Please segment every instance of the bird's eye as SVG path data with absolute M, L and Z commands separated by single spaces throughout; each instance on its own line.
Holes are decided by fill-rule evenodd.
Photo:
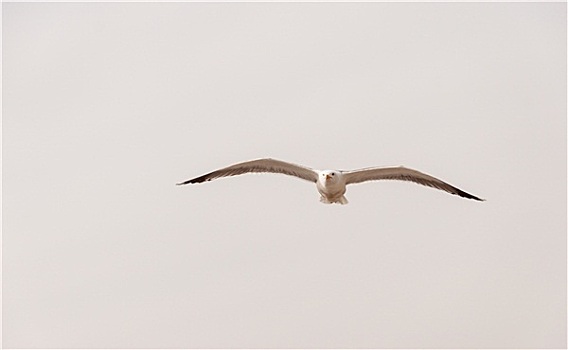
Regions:
M 330 174 L 333 176 L 336 174 L 333 172 Z

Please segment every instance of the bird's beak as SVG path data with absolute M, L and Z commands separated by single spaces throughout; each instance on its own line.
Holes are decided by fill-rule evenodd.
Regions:
M 327 180 L 331 179 L 331 175 L 327 174 L 325 175 L 326 179 Z

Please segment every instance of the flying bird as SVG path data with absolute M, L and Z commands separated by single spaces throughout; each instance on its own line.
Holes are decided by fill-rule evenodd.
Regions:
M 315 183 L 318 191 L 321 195 L 320 202 L 327 204 L 337 203 L 342 204 L 348 204 L 345 194 L 347 185 L 376 180 L 396 180 L 409 181 L 435 188 L 466 198 L 481 201 L 485 201 L 436 178 L 413 169 L 401 166 L 397 167 L 372 167 L 349 171 L 333 170 L 315 170 L 304 166 L 269 158 L 264 158 L 238 163 L 177 184 L 182 185 L 207 182 L 219 178 L 251 173 L 278 173 L 293 176 Z

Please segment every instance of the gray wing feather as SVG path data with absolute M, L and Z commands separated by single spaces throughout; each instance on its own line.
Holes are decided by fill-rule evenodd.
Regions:
M 183 182 L 176 184 L 179 185 L 183 185 L 191 183 L 200 183 L 223 177 L 233 176 L 248 173 L 279 173 L 297 177 L 312 182 L 316 182 L 318 178 L 318 173 L 310 168 L 282 161 L 269 158 L 262 158 L 264 159 L 259 159 L 235 164 L 209 173 Z
M 426 186 L 431 187 L 445 191 L 449 193 L 463 197 L 480 201 L 484 200 L 459 189 L 451 185 L 436 178 L 413 169 L 406 168 L 401 166 L 402 167 L 375 167 L 343 172 L 347 183 L 345 184 L 352 184 L 375 180 L 392 180 L 411 181 Z

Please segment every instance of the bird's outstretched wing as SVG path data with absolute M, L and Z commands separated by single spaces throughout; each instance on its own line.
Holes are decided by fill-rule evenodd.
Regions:
M 248 173 L 261 173 L 265 172 L 272 173 L 279 173 L 297 177 L 312 182 L 317 182 L 318 176 L 317 172 L 310 168 L 290 163 L 269 158 L 264 158 L 235 164 L 209 173 L 177 184 L 178 185 L 183 185 L 191 183 L 200 183 L 223 177 L 238 175 Z
M 346 180 L 346 184 L 352 184 L 375 180 L 394 180 L 411 181 L 426 186 L 436 188 L 461 197 L 482 201 L 484 200 L 468 193 L 453 186 L 436 178 L 412 169 L 407 168 L 400 166 L 402 167 L 375 167 L 343 172 Z

